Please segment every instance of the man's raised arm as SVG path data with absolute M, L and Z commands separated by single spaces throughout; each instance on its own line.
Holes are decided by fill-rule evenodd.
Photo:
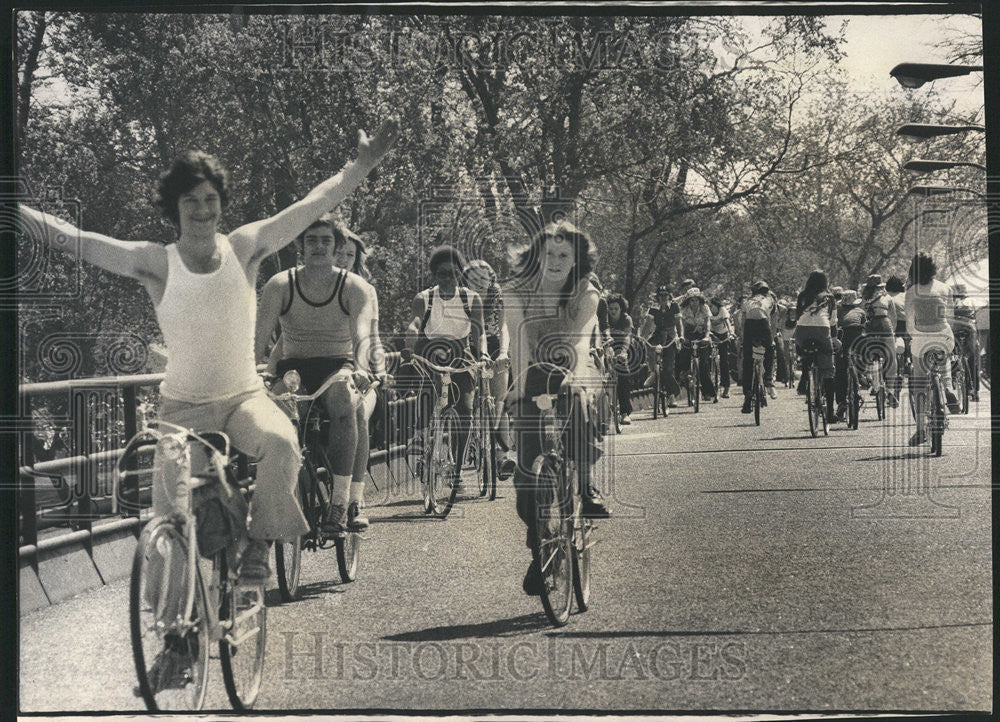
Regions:
M 394 144 L 398 133 L 398 125 L 393 118 L 383 124 L 372 138 L 363 131 L 359 131 L 358 157 L 349 163 L 337 174 L 318 185 L 303 198 L 270 218 L 245 225 L 235 230 L 229 237 L 245 261 L 259 259 L 276 252 L 292 241 L 316 219 L 337 207 L 365 178 Z
M 62 251 L 112 273 L 136 279 L 142 282 L 161 275 L 165 272 L 165 255 L 163 259 L 164 268 L 157 269 L 154 254 L 162 246 L 147 242 L 127 242 L 97 233 L 83 231 L 70 223 L 19 203 L 20 226 L 28 236 L 47 247 Z

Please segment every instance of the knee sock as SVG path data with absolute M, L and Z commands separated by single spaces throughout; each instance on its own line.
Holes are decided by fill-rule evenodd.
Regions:
M 364 496 L 364 489 L 365 483 L 363 479 L 362 481 L 358 482 L 351 481 L 350 485 L 349 496 L 349 503 L 358 503 L 359 505 L 363 502 Z

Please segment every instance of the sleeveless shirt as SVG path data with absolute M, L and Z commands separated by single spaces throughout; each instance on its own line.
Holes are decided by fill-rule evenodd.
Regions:
M 442 299 L 439 292 L 439 286 L 434 286 L 428 293 L 427 300 L 430 304 L 431 308 L 423 329 L 423 335 L 429 339 L 435 339 L 440 338 L 458 340 L 467 338 L 471 330 L 471 322 L 462 298 L 462 289 L 458 286 L 450 299 Z
M 163 295 L 155 310 L 168 352 L 165 376 L 160 388 L 163 397 L 191 403 L 203 403 L 221 400 L 264 387 L 256 371 L 254 352 L 254 335 L 256 311 L 255 293 L 228 240 L 219 234 L 217 244 L 222 256 L 219 268 L 210 273 L 194 273 L 186 267 L 175 244 L 167 245 L 168 273 Z
M 293 268 L 289 272 L 290 301 L 279 316 L 283 341 L 282 353 L 284 358 L 314 358 L 319 357 L 352 359 L 354 355 L 354 344 L 350 314 L 344 306 L 342 294 L 347 281 L 347 271 L 339 268 L 329 297 L 317 303 L 307 298 L 302 291 L 299 274 Z

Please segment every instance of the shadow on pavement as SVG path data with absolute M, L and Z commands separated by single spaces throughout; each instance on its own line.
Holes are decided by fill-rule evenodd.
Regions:
M 774 630 L 689 630 L 603 631 L 551 631 L 545 636 L 571 638 L 606 638 L 679 637 L 762 635 L 829 634 L 912 631 L 993 626 L 993 621 L 974 621 L 976 622 L 917 625 L 892 627 L 874 627 Z
M 294 601 L 284 602 L 281 597 L 280 592 L 276 587 L 265 591 L 265 607 L 278 607 L 329 594 L 341 594 L 347 591 L 348 586 L 339 581 L 329 580 L 300 585 L 298 595 Z
M 538 613 L 506 619 L 474 624 L 442 626 L 384 636 L 383 639 L 391 641 L 442 641 L 469 638 L 479 638 L 511 636 L 540 630 L 551 626 L 540 609 Z

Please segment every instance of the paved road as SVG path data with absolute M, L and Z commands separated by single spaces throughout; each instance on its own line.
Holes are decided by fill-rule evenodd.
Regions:
M 653 422 L 648 411 L 639 411 L 623 435 L 609 438 L 607 462 L 616 517 L 600 526 L 602 540 L 595 549 L 592 608 L 559 631 L 547 625 L 538 600 L 524 596 L 519 586 L 528 558 L 509 489 L 496 501 L 467 500 L 445 522 L 423 519 L 411 483 L 369 494 L 372 528 L 357 583 L 338 584 L 332 552 L 306 555 L 304 600 L 282 605 L 271 591 L 265 680 L 258 705 L 262 709 L 734 709 L 990 709 L 992 705 L 992 618 L 989 415 L 987 403 L 975 405 L 969 417 L 953 417 L 941 459 L 904 447 L 913 427 L 899 411 L 881 424 L 867 410 L 858 432 L 834 425 L 828 438 L 809 439 L 802 400 L 783 388 L 758 428 L 739 412 L 736 398 Z M 138 710 L 128 636 L 126 582 L 120 582 L 21 618 L 21 710 Z M 212 661 L 209 706 L 228 709 L 217 662 Z

